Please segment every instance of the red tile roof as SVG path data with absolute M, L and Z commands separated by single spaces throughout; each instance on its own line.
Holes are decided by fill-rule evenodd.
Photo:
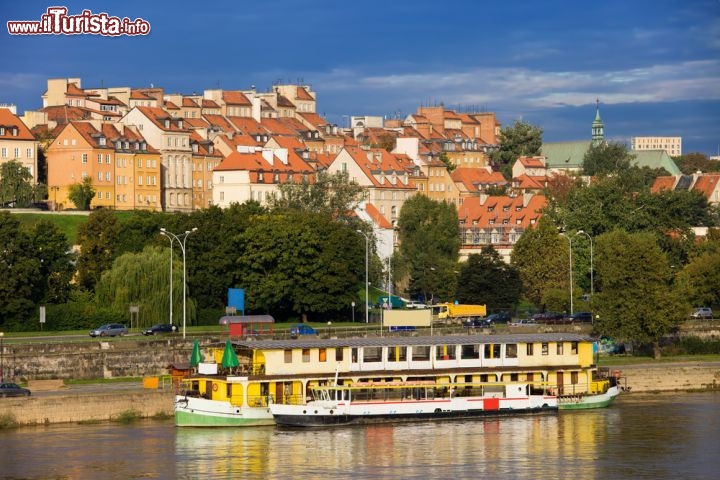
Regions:
M 542 214 L 542 209 L 547 205 L 547 198 L 542 195 L 532 195 L 527 205 L 523 204 L 525 196 L 521 195 L 516 197 L 502 196 L 487 196 L 467 197 L 458 208 L 458 218 L 463 222 L 465 227 L 477 226 L 479 228 L 497 228 L 502 227 L 527 228 L 536 223 Z
M 35 139 L 29 128 L 23 123 L 21 119 L 14 114 L 8 108 L 0 108 L 0 126 L 5 127 L 5 132 L 0 138 L 4 139 L 21 140 L 35 140 Z M 12 135 L 15 128 L 17 135 Z

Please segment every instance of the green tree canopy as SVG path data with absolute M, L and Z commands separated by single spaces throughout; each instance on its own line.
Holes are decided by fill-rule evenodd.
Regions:
M 282 319 L 304 317 L 309 313 L 322 317 L 348 308 L 352 301 L 358 301 L 358 288 L 364 275 L 364 241 L 351 226 L 335 222 L 325 215 L 305 212 L 287 212 L 283 214 L 269 214 L 258 218 L 240 235 L 239 242 L 245 249 L 236 256 L 238 276 L 236 287 L 245 289 L 247 309 L 267 313 Z
M 406 276 L 410 296 L 421 297 L 428 301 L 435 298 L 450 299 L 454 296 L 457 276 L 460 241 L 458 229 L 457 209 L 451 203 L 434 201 L 423 195 L 416 195 L 405 202 L 401 210 L 398 222 L 400 244 L 395 278 Z
M 147 327 L 154 324 L 169 322 L 170 291 L 169 278 L 170 260 L 169 249 L 155 246 L 148 246 L 140 253 L 126 253 L 117 257 L 110 269 L 104 271 L 95 288 L 95 300 L 98 306 L 107 308 L 121 317 L 125 316 L 129 318 L 129 308 L 134 305 L 139 307 L 138 320 L 138 327 Z M 182 262 L 176 259 L 173 263 L 173 324 L 181 325 L 183 316 L 183 277 Z M 196 314 L 195 302 L 189 295 L 186 301 L 186 324 L 192 324 Z
M 102 272 L 110 268 L 116 256 L 118 245 L 118 238 L 120 230 L 120 224 L 113 212 L 105 209 L 99 209 L 90 214 L 87 221 L 78 227 L 78 241 L 80 245 L 80 253 L 77 265 L 80 286 L 91 292 L 100 277 Z
M 522 287 L 519 273 L 514 266 L 507 264 L 492 246 L 484 246 L 480 254 L 472 254 L 468 256 L 467 262 L 461 264 L 458 277 L 457 298 L 460 303 L 481 304 L 486 304 L 490 310 L 509 310 L 514 309 L 520 298 Z
M 33 178 L 28 169 L 20 162 L 16 160 L 12 160 L 0 164 L 0 205 L 6 205 L 14 201 L 15 206 L 23 208 L 30 206 L 34 198 Z
M 347 172 L 341 172 L 329 173 L 325 171 L 318 171 L 313 182 L 304 178 L 300 183 L 284 183 L 279 186 L 279 196 L 269 199 L 269 207 L 273 210 L 296 210 L 324 214 L 336 219 L 350 218 L 353 211 L 364 197 L 366 193 L 365 189 L 354 180 L 350 180 Z
M 548 220 L 542 217 L 537 228 L 526 230 L 514 246 L 511 256 L 511 263 L 518 271 L 523 285 L 524 293 L 527 299 L 544 308 L 550 292 L 558 289 L 568 292 L 567 303 L 569 307 L 569 243 L 566 238 L 559 236 L 557 228 Z
M 676 280 L 676 284 L 691 305 L 696 307 L 707 306 L 711 306 L 716 307 L 720 306 L 720 291 L 717 286 L 720 285 L 720 251 L 710 251 L 701 254 L 690 261 L 678 274 Z
M 631 162 L 635 157 L 628 150 L 624 144 L 617 142 L 604 142 L 597 145 L 591 145 L 584 157 L 583 162 L 583 175 L 590 176 L 600 176 L 623 172 L 628 170 Z
M 33 314 L 34 300 L 42 289 L 41 265 L 29 237 L 20 227 L 19 221 L 7 212 L 0 212 L 0 269 L 0 325 L 7 326 L 14 329 L 21 328 Z
M 490 152 L 490 158 L 494 167 L 502 172 L 506 179 L 512 179 L 512 167 L 516 160 L 521 156 L 534 156 L 539 155 L 542 145 L 542 129 L 522 120 L 518 120 L 512 125 L 507 127 L 501 128 L 499 138 L 500 145 L 498 149 Z
M 41 220 L 31 228 L 29 235 L 36 257 L 40 262 L 40 277 L 42 281 L 39 285 L 40 290 L 35 298 L 37 302 L 57 304 L 63 303 L 69 300 L 72 287 L 71 281 L 75 271 L 74 263 L 76 256 L 71 250 L 69 242 L 62 231 L 54 224 L 47 220 Z
M 82 183 L 75 183 L 70 186 L 68 190 L 68 197 L 73 203 L 78 210 L 89 210 L 91 202 L 95 195 L 96 191 L 92 184 L 92 178 L 88 176 L 83 178 Z
M 601 333 L 621 341 L 652 345 L 656 356 L 660 356 L 659 340 L 687 318 L 689 308 L 686 301 L 680 294 L 678 289 L 671 288 L 671 273 L 667 258 L 658 245 L 655 236 L 650 233 L 628 233 L 621 230 L 616 230 L 597 237 L 596 264 L 600 290 L 595 296 L 594 301 L 595 310 L 599 317 L 596 322 L 596 329 Z

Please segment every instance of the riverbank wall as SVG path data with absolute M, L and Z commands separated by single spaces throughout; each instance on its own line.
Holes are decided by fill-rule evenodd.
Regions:
M 39 425 L 62 423 L 87 423 L 107 421 L 125 422 L 141 418 L 168 419 L 173 415 L 173 402 L 174 396 L 171 391 L 153 390 L 143 390 L 139 388 L 134 391 L 121 391 L 110 389 L 104 392 L 80 393 L 63 393 L 55 392 L 45 395 L 34 395 L 30 397 L 0 398 L 0 427 Z

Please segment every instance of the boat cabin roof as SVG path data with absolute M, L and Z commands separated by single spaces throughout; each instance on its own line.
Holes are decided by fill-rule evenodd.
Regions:
M 561 333 L 529 334 L 472 335 L 413 336 L 365 337 L 337 338 L 324 339 L 316 338 L 306 338 L 274 340 L 260 340 L 252 339 L 231 341 L 236 346 L 257 350 L 262 350 L 312 348 L 373 347 L 396 346 L 410 346 L 480 344 L 536 343 L 553 342 L 590 342 L 594 341 L 590 336 L 563 332 Z

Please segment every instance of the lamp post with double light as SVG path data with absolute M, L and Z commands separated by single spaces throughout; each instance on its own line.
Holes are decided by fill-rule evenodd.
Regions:
M 176 240 L 181 247 L 183 258 L 183 339 L 186 338 L 186 296 L 187 283 L 186 276 L 187 278 L 186 269 L 186 241 L 188 236 L 197 230 L 196 226 L 190 230 L 186 230 L 183 234 L 177 235 L 170 232 L 164 228 L 160 228 L 161 235 L 167 236 L 171 242 L 171 254 L 170 265 L 171 277 L 170 304 L 172 309 L 172 242 Z M 171 325 L 172 323 L 172 310 L 171 311 Z
M 368 276 L 369 266 L 369 236 L 363 231 L 358 229 L 357 232 L 361 234 L 365 237 L 365 317 L 366 323 L 369 323 L 369 280 Z

